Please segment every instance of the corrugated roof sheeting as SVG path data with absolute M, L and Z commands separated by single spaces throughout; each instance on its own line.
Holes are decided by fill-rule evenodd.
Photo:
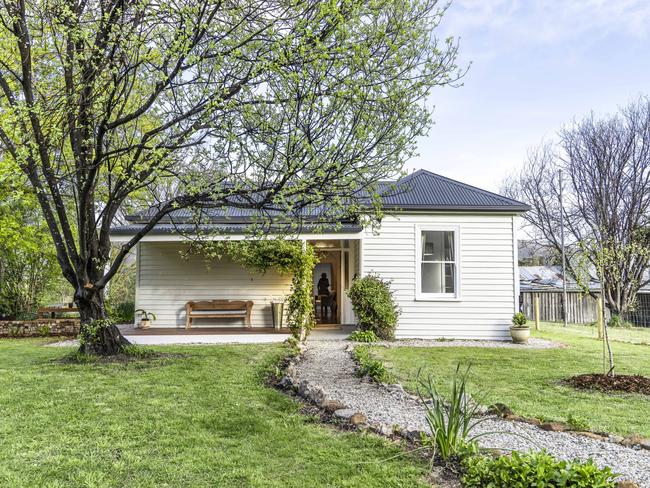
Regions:
M 507 211 L 512 212 L 525 211 L 529 208 L 526 204 L 423 170 L 419 170 L 395 182 L 382 182 L 377 190 L 381 196 L 384 207 L 392 209 L 443 210 Z M 227 220 L 233 222 L 247 221 L 260 216 L 261 212 L 255 209 L 232 207 L 219 207 L 215 208 L 205 208 L 200 211 L 202 218 L 216 220 Z M 199 214 L 194 209 L 179 209 L 170 213 L 168 219 L 182 220 L 192 218 Z M 305 219 L 317 218 L 328 210 L 323 205 L 302 210 L 301 215 Z M 156 210 L 151 209 L 128 217 L 133 222 L 147 220 Z M 282 214 L 276 211 L 263 212 L 267 216 L 277 216 Z
M 563 290 L 562 271 L 560 266 L 519 266 L 520 286 L 520 291 L 558 291 Z M 573 278 L 567 278 L 567 291 L 584 291 Z M 590 291 L 596 291 L 600 290 L 600 281 L 592 274 L 589 285 Z M 650 285 L 646 285 L 638 291 L 642 293 L 650 293 Z M 650 270 L 646 270 L 643 281 L 650 280 Z
M 233 234 L 245 234 L 251 231 L 249 224 L 241 223 L 206 224 L 197 226 L 190 224 L 176 224 L 165 223 L 157 224 L 147 235 L 195 234 L 200 233 Z M 303 233 L 360 233 L 363 226 L 356 224 L 324 225 L 316 226 L 318 225 L 304 224 L 299 230 Z M 111 234 L 116 236 L 125 235 L 133 235 L 142 230 L 145 224 L 130 224 L 128 225 L 118 226 L 111 228 Z M 276 230 L 294 230 L 271 226 L 268 230 L 272 232 L 274 228 Z
M 384 206 L 393 206 L 416 207 L 424 209 L 430 208 L 436 210 L 447 208 L 453 210 L 473 209 L 478 210 L 493 210 L 524 211 L 530 208 L 525 204 L 506 197 L 465 184 L 425 170 L 419 170 L 393 184 L 396 190 L 395 194 L 383 197 Z M 384 182 L 384 186 L 387 190 L 392 184 Z
M 526 211 L 530 208 L 524 203 L 493 193 L 423 170 L 419 170 L 395 182 L 382 182 L 378 189 L 384 209 L 395 211 L 501 211 L 515 213 Z M 357 232 L 361 229 L 353 217 L 331 215 L 331 210 L 323 205 L 301 210 L 299 214 L 294 216 L 286 216 L 277 211 L 261 211 L 256 209 L 233 207 L 223 207 L 195 209 L 178 209 L 164 217 L 151 233 L 156 234 L 164 234 L 178 231 L 180 225 L 196 220 L 203 225 L 212 225 L 211 230 L 228 233 L 239 233 L 246 226 L 257 220 L 262 222 L 269 219 L 304 220 L 303 233 L 309 224 L 315 230 L 313 223 L 325 220 L 331 222 L 339 220 L 344 223 L 342 228 L 359 230 L 347 230 L 342 232 Z M 114 227 L 111 232 L 114 236 L 137 232 L 137 224 L 146 223 L 155 212 L 156 208 L 151 208 L 143 212 L 126 217 L 131 225 Z

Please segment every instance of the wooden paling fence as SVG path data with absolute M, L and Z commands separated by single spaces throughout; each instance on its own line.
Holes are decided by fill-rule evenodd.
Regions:
M 562 299 L 562 291 L 553 291 L 531 292 L 521 292 L 520 299 L 521 310 L 530 321 L 535 320 L 535 297 L 539 297 L 539 320 L 543 322 L 563 322 Z M 598 323 L 598 300 L 580 292 L 567 292 L 567 319 L 568 323 L 585 324 Z M 640 293 L 637 297 L 635 309 L 624 314 L 623 319 L 639 327 L 650 327 L 650 294 Z M 605 321 L 609 320 L 610 316 L 609 311 L 605 310 Z
M 530 321 L 535 319 L 535 295 L 539 295 L 539 320 L 546 322 L 559 322 L 563 321 L 562 292 L 521 292 L 520 302 L 522 311 Z M 567 292 L 567 321 L 571 323 L 585 324 L 598 322 L 598 301 L 592 297 L 579 292 Z

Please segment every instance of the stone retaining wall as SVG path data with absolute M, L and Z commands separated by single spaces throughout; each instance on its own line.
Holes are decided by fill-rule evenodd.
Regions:
M 33 337 L 56 336 L 75 336 L 79 334 L 80 323 L 78 319 L 71 319 L 67 320 L 35 321 L 0 321 L 0 337 Z

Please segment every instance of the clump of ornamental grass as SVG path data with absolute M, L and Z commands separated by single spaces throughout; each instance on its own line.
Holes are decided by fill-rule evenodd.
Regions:
M 432 462 L 437 456 L 444 461 L 478 452 L 478 438 L 488 433 L 473 435 L 472 430 L 488 418 L 480 416 L 480 402 L 475 401 L 469 393 L 467 381 L 470 371 L 470 365 L 463 369 L 459 363 L 451 379 L 450 392 L 448 396 L 443 395 L 434 383 L 430 374 L 425 378 L 418 370 L 417 383 L 417 393 L 426 410 L 426 419 L 431 435 L 422 441 L 432 449 Z

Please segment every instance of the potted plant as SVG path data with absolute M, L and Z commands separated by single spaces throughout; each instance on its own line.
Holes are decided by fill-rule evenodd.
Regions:
M 527 324 L 527 319 L 524 313 L 518 312 L 513 315 L 512 320 L 512 326 L 510 327 L 510 331 L 513 342 L 517 344 L 525 344 L 528 342 L 530 335 L 530 328 Z
M 150 312 L 148 312 L 142 309 L 139 309 L 134 312 L 139 313 L 141 313 L 140 326 L 140 328 L 145 329 L 146 329 L 150 328 L 152 320 L 156 320 L 156 317 L 154 313 Z

